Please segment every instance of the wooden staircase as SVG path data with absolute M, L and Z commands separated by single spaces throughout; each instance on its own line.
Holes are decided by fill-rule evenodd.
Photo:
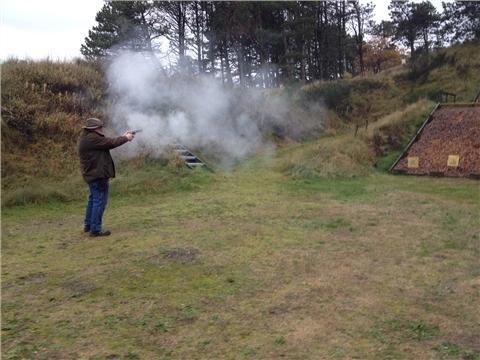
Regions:
M 204 167 L 209 170 L 212 171 L 214 170 L 209 166 L 202 160 L 185 147 L 176 141 L 173 145 L 174 145 L 174 151 L 177 153 L 180 158 L 184 160 L 186 164 L 189 168 L 194 169 L 198 167 Z

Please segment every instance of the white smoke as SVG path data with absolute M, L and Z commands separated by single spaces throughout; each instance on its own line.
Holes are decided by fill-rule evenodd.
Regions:
M 112 107 L 110 113 L 108 135 L 122 135 L 125 131 L 142 130 L 129 145 L 118 148 L 123 156 L 135 156 L 147 148 L 161 148 L 176 141 L 190 149 L 216 149 L 223 165 L 242 160 L 251 154 L 259 151 L 272 150 L 275 146 L 263 139 L 257 122 L 250 118 L 248 114 L 238 108 L 235 98 L 216 79 L 205 77 L 180 77 L 176 79 L 172 77 L 164 77 L 139 55 L 124 53 L 111 64 L 108 71 L 109 91 Z

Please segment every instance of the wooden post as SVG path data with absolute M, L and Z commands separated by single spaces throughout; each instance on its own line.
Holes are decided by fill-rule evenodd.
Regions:
M 359 125 L 356 125 L 355 138 L 356 136 L 358 131 Z

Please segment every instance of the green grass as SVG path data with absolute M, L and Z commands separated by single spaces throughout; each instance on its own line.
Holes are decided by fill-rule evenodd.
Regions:
M 336 84 L 313 84 L 302 89 L 313 96 L 323 89 L 338 108 L 324 112 L 329 126 L 319 140 L 294 144 L 286 139 L 274 153 L 250 159 L 230 171 L 192 171 L 170 158 L 152 160 L 145 156 L 117 162 L 118 177 L 112 181 L 110 202 L 103 221 L 113 235 L 105 238 L 90 238 L 81 230 L 88 191 L 79 174 L 73 139 L 86 115 L 101 117 L 103 81 L 94 64 L 3 63 L 2 95 L 8 96 L 2 113 L 2 235 L 2 359 L 258 359 L 480 359 L 480 319 L 478 309 L 480 286 L 479 184 L 478 180 L 389 175 L 387 171 L 436 104 L 426 99 L 440 89 L 457 94 L 457 101 L 470 101 L 478 90 L 478 42 L 446 49 L 425 62 L 428 72 L 418 72 L 423 81 L 415 81 L 413 68 L 394 68 L 371 79 L 354 79 Z M 290 122 L 308 118 L 299 103 Z M 91 79 L 87 98 L 77 97 L 85 85 L 84 77 Z M 349 90 L 349 99 L 338 98 L 338 90 Z M 65 65 L 72 70 L 75 76 L 63 77 Z M 54 79 L 35 77 L 42 72 Z
M 231 172 L 199 173 L 191 171 L 181 175 L 185 185 L 148 193 L 125 192 L 122 187 L 135 188 L 135 182 L 127 174 L 135 169 L 119 168 L 120 177 L 112 182 L 112 196 L 103 221 L 113 235 L 102 239 L 90 238 L 82 232 L 84 201 L 8 207 L 2 210 L 2 359 L 245 359 L 319 359 L 351 358 L 368 359 L 478 359 L 480 281 L 478 221 L 478 182 L 472 180 L 398 176 L 371 171 L 365 176 L 337 180 L 312 177 L 296 179 L 278 172 L 278 164 L 254 159 Z M 152 167 L 138 170 L 158 175 Z

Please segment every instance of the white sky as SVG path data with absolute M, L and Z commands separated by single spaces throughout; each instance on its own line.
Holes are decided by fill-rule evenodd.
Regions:
M 105 3 L 101 0 L 1 0 L 1 30 L 0 57 L 3 61 L 12 56 L 21 59 L 43 60 L 47 57 L 51 60 L 69 60 L 76 57 L 81 57 L 80 48 L 92 27 L 96 25 L 95 17 Z
M 70 60 L 76 57 L 81 57 L 80 48 L 92 27 L 96 25 L 95 17 L 104 4 L 103 0 L 0 0 L 1 25 L 0 30 L 0 59 L 5 60 L 12 56 L 21 59 L 43 60 L 48 58 L 54 61 Z M 391 0 L 360 0 L 361 3 L 373 2 L 375 6 L 375 21 L 388 20 L 388 6 Z M 441 0 L 430 0 L 437 8 L 440 13 L 442 11 Z

